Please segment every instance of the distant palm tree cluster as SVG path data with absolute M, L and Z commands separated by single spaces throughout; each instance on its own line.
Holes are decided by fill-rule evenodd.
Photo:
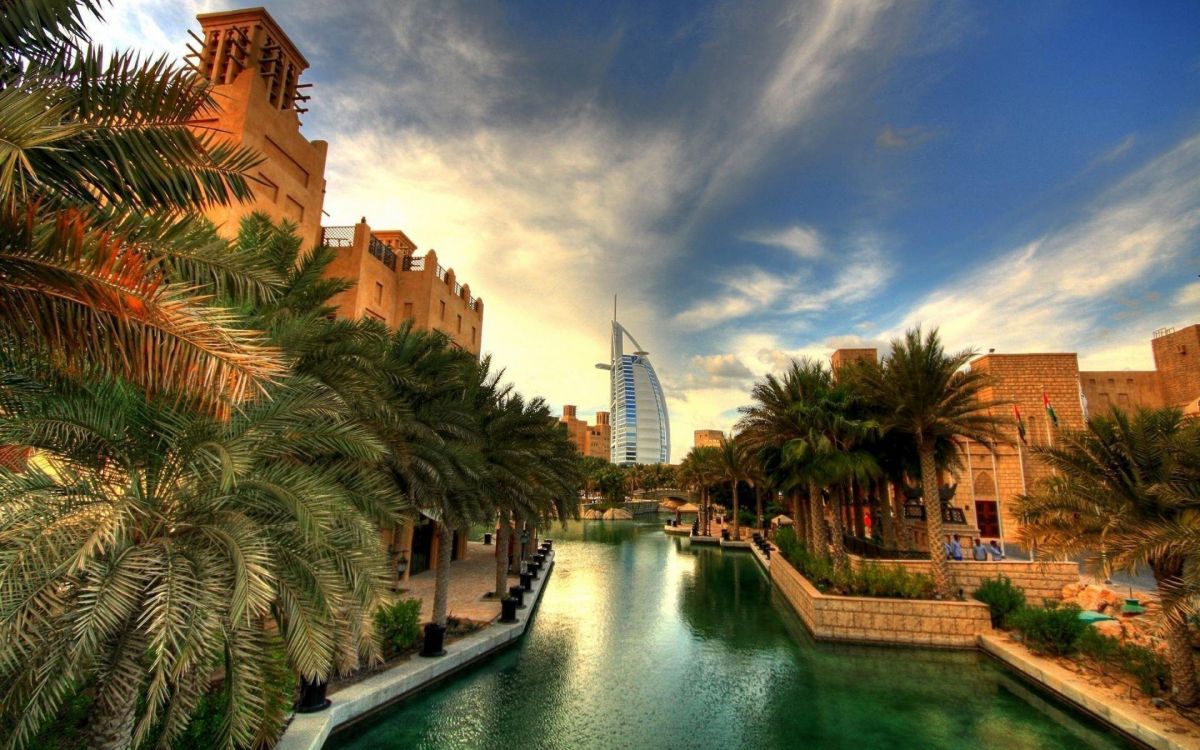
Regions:
M 522 398 L 491 365 L 453 347 L 444 335 L 336 318 L 330 300 L 348 284 L 325 273 L 335 254 L 326 247 L 304 252 L 292 227 L 252 214 L 233 243 L 219 238 L 201 214 L 212 206 L 251 198 L 247 175 L 261 157 L 188 127 L 215 107 L 208 81 L 170 62 L 92 49 L 84 33 L 85 17 L 98 12 L 100 0 L 3 0 L 0 33 L 0 445 L 18 446 L 30 459 L 0 466 L 0 736 L 14 747 L 37 744 L 42 733 L 77 725 L 87 747 L 201 746 L 185 740 L 200 705 L 216 718 L 203 746 L 252 747 L 272 744 L 291 701 L 295 673 L 315 682 L 380 660 L 374 613 L 391 600 L 392 564 L 379 531 L 424 513 L 437 519 L 441 539 L 433 622 L 445 627 L 452 531 L 475 523 L 498 524 L 502 537 L 518 522 L 543 525 L 576 513 L 581 471 L 573 448 L 543 400 Z M 509 562 L 505 544 L 497 556 L 497 588 L 502 594 Z

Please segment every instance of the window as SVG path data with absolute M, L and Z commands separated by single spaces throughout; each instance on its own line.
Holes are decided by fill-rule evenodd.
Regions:
M 376 304 L 381 304 L 383 295 L 383 284 L 379 282 L 375 282 L 375 300 Z
M 445 314 L 446 306 L 445 301 L 440 301 L 440 310 L 439 314 L 441 320 L 445 320 Z
M 477 332 L 475 327 L 471 327 L 471 343 L 474 344 L 476 343 L 476 338 Z
M 462 334 L 462 316 L 458 314 L 457 319 L 457 333 Z
M 413 303 L 409 302 L 405 302 L 403 308 L 403 314 L 405 319 L 409 319 L 413 318 Z

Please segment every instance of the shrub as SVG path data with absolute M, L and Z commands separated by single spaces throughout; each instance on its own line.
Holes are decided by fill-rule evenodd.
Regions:
M 414 645 L 420 636 L 420 622 L 421 600 L 416 598 L 407 598 L 379 608 L 375 614 L 375 626 L 386 657 L 391 658 Z
M 1077 647 L 1081 654 L 1094 660 L 1100 667 L 1102 672 L 1106 672 L 1108 668 L 1115 667 L 1127 673 L 1135 679 L 1140 689 L 1148 696 L 1154 696 L 1167 690 L 1169 686 L 1169 669 L 1164 659 L 1154 649 L 1131 643 L 1126 643 L 1117 638 L 1104 635 L 1089 626 L 1078 640 Z
M 1119 666 L 1136 679 L 1141 690 L 1146 694 L 1152 696 L 1169 689 L 1169 667 L 1157 651 L 1151 648 L 1135 644 L 1127 643 L 1121 645 L 1118 654 Z
M 1014 585 L 1008 577 L 1003 575 L 997 578 L 985 579 L 980 586 L 973 594 L 973 598 L 988 605 L 993 627 L 1000 628 L 1004 627 L 1009 616 L 1023 608 L 1026 603 L 1026 598 L 1022 589 Z
M 1081 608 L 1074 604 L 1062 606 L 1049 600 L 1046 607 L 1026 607 L 1008 616 L 1007 621 L 1011 628 L 1021 634 L 1023 640 L 1033 651 L 1063 656 L 1069 655 L 1076 650 L 1078 641 L 1085 631 L 1091 628 L 1089 624 L 1079 619 Z
M 830 559 L 810 554 L 805 546 L 797 540 L 794 530 L 790 527 L 782 527 L 776 532 L 775 543 L 783 557 L 821 592 L 832 590 L 848 595 L 912 599 L 932 598 L 934 591 L 932 580 L 927 574 L 911 573 L 901 566 L 885 566 L 873 563 L 865 563 L 857 570 L 838 572 Z

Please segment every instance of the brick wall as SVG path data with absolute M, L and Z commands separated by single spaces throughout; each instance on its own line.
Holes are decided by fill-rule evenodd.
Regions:
M 1200 397 L 1200 324 L 1195 324 L 1153 339 L 1151 343 L 1156 369 L 1161 378 L 1163 392 L 1166 402 L 1171 405 L 1180 405 Z
M 1104 415 L 1114 406 L 1123 409 L 1134 409 L 1139 407 L 1158 408 L 1167 405 L 1162 388 L 1162 379 L 1158 371 L 1080 371 L 1080 380 L 1083 391 L 1087 399 L 1090 416 Z
M 985 579 L 1006 576 L 1017 586 L 1023 590 L 1030 604 L 1041 604 L 1044 599 L 1060 600 L 1063 586 L 1079 583 L 1078 565 L 1073 562 L 1057 562 L 993 561 L 981 562 L 964 560 L 950 563 L 951 585 L 957 590 L 961 588 L 968 599 Z M 914 573 L 929 573 L 929 562 L 917 560 L 883 560 L 878 562 L 885 565 L 899 565 Z M 852 562 L 856 564 L 861 563 L 861 558 L 851 556 Z
M 969 649 L 976 647 L 976 634 L 992 631 L 987 607 L 980 602 L 928 601 L 823 595 L 778 554 L 773 554 L 768 568 L 772 582 L 797 613 L 808 629 L 817 639 L 916 646 Z
M 982 392 L 982 400 L 1004 402 L 997 409 L 997 415 L 1003 418 L 1002 435 L 1010 442 L 996 447 L 994 473 L 985 449 L 982 453 L 972 452 L 972 478 L 961 478 L 960 491 L 993 484 L 997 487 L 1003 539 L 1014 542 L 1021 523 L 1012 510 L 1013 499 L 1033 487 L 1036 482 L 1049 474 L 1049 469 L 1032 455 L 1031 448 L 1052 443 L 1061 431 L 1082 429 L 1085 424 L 1080 397 L 1080 386 L 1077 354 L 1071 353 L 1048 353 L 1044 354 L 988 354 L 971 363 L 971 371 L 984 371 L 993 378 L 993 384 Z M 1026 428 L 1027 445 L 1020 443 L 1012 404 L 1019 406 Z M 1051 426 L 1042 401 L 1043 388 L 1058 416 L 1058 428 Z

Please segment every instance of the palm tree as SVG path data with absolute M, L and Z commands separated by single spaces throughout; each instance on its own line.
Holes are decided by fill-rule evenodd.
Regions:
M 944 597 L 951 596 L 948 564 L 937 543 L 942 537 L 942 515 L 937 476 L 937 453 L 962 436 L 988 446 L 997 442 L 1000 420 L 988 411 L 995 404 L 982 402 L 982 393 L 990 382 L 984 373 L 964 369 L 975 354 L 971 349 L 948 355 L 944 350 L 936 328 L 924 336 L 919 327 L 892 341 L 892 353 L 880 363 L 862 362 L 846 370 L 865 397 L 876 405 L 882 415 L 882 425 L 885 430 L 894 430 L 910 436 L 918 456 L 933 581 L 938 594 Z
M 1099 565 L 1095 550 L 1103 550 L 1111 566 L 1132 571 L 1145 564 L 1152 571 L 1165 608 L 1162 626 L 1168 648 L 1173 699 L 1182 706 L 1194 706 L 1200 698 L 1187 618 L 1193 609 L 1200 545 L 1200 424 L 1186 423 L 1178 409 L 1140 410 L 1130 415 L 1116 409 L 1090 420 L 1085 431 L 1064 433 L 1054 447 L 1036 446 L 1033 452 L 1055 472 L 1018 501 L 1017 510 L 1027 519 L 1020 536 L 1043 549 L 1064 554 L 1088 554 L 1092 563 Z
M 722 438 L 716 455 L 718 468 L 724 479 L 729 481 L 732 493 L 733 539 L 740 539 L 740 523 L 739 519 L 740 505 L 738 482 L 743 481 L 750 481 L 753 467 L 745 444 L 734 437 Z
M 720 457 L 718 447 L 693 447 L 685 457 L 681 463 L 679 472 L 698 496 L 699 500 L 698 524 L 700 535 L 705 536 L 709 534 L 711 518 L 710 487 L 721 478 Z
M 206 207 L 252 198 L 246 175 L 261 158 L 251 151 L 224 145 L 212 134 L 202 134 L 188 126 L 216 108 L 209 82 L 163 58 L 150 61 L 125 52 L 107 56 L 88 46 L 83 17 L 98 14 L 97 0 L 59 0 L 38 2 L 4 2 L 0 36 L 0 324 L 3 346 L 13 351 L 36 352 L 69 371 L 98 366 L 125 377 L 152 393 L 169 392 L 194 400 L 215 413 L 228 414 L 229 407 L 252 396 L 283 371 L 273 351 L 229 312 L 209 305 L 204 296 L 179 279 L 188 269 L 259 286 L 270 284 L 197 224 L 197 217 Z
M 6 361 L 0 440 L 36 448 L 39 458 L 26 474 L 0 473 L 0 646 L 1 704 L 17 713 L 14 740 L 26 743 L 82 684 L 94 687 L 87 725 L 95 748 L 124 748 L 142 743 L 161 721 L 168 740 L 182 732 L 217 663 L 224 665 L 227 720 L 224 743 L 228 748 L 269 741 L 280 726 L 289 696 L 272 696 L 263 675 L 270 672 L 268 641 L 281 636 L 290 663 L 307 679 L 318 680 L 379 656 L 368 622 L 385 595 L 386 562 L 379 545 L 377 524 L 392 514 L 392 497 L 376 468 L 384 447 L 350 418 L 333 393 L 308 378 L 290 378 L 222 423 L 189 410 L 170 399 L 154 398 L 122 381 L 97 377 L 74 381 Z

